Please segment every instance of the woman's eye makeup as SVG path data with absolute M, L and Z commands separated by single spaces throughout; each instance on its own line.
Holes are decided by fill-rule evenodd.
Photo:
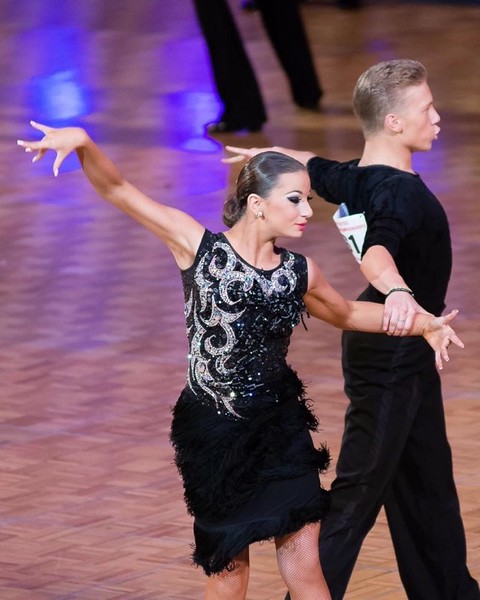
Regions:
M 302 196 L 300 195 L 290 195 L 286 197 L 289 201 L 295 204 L 299 204 L 302 200 Z M 312 195 L 308 195 L 306 198 L 306 199 L 309 203 L 311 201 L 313 197 Z
M 301 196 L 297 195 L 289 195 L 287 197 L 289 201 L 295 204 L 299 204 L 301 200 Z

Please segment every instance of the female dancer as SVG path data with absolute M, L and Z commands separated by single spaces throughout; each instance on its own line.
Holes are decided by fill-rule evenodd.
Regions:
M 207 574 L 206 599 L 245 600 L 249 573 L 249 545 L 257 540 L 275 539 L 279 569 L 293 600 L 330 600 L 319 561 L 318 546 L 320 522 L 328 507 L 328 494 L 321 486 L 318 473 L 328 466 L 328 450 L 314 448 L 310 433 L 318 424 L 308 405 L 303 385 L 286 360 L 291 333 L 305 311 L 341 329 L 382 332 L 382 306 L 373 303 L 347 301 L 329 285 L 312 259 L 276 246 L 277 236 L 300 238 L 312 211 L 309 203 L 310 181 L 304 165 L 277 152 L 266 152 L 253 157 L 240 172 L 235 193 L 226 201 L 223 218 L 229 229 L 222 233 L 211 233 L 188 214 L 156 202 L 128 183 L 82 128 L 55 129 L 32 122 L 33 127 L 45 135 L 40 141 L 17 141 L 28 152 L 36 152 L 34 162 L 50 150 L 57 152 L 53 167 L 55 176 L 66 156 L 76 150 L 85 174 L 99 195 L 156 234 L 171 251 L 180 270 L 184 291 L 189 354 L 187 383 L 174 408 L 171 435 L 177 465 L 183 480 L 186 504 L 194 519 L 195 550 L 192 558 Z M 447 348 L 450 342 L 463 346 L 449 324 L 457 316 L 455 311 L 443 318 L 418 313 L 411 334 L 423 336 L 435 350 L 438 367 L 448 358 Z

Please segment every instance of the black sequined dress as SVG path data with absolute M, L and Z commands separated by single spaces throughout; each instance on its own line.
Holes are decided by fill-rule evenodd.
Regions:
M 304 308 L 303 297 L 307 288 L 307 265 L 304 256 L 280 249 L 281 264 L 273 270 L 263 271 L 250 266 L 233 249 L 224 235 L 206 231 L 193 265 L 182 273 L 185 297 L 185 312 L 190 351 L 188 381 L 174 408 L 171 434 L 176 463 L 183 480 L 186 504 L 194 519 L 195 545 L 193 559 L 208 575 L 232 567 L 232 560 L 250 543 L 294 532 L 307 523 L 318 521 L 324 516 L 328 505 L 328 493 L 320 486 L 319 473 L 328 466 L 329 456 L 326 448 L 314 449 L 310 433 L 319 425 L 308 405 L 302 383 L 285 360 L 292 330 L 300 321 Z

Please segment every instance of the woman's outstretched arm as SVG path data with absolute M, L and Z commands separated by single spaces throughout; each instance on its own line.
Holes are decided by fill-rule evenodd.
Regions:
M 204 232 L 204 227 L 189 215 L 177 209 L 163 205 L 153 200 L 127 181 L 112 162 L 92 140 L 84 129 L 76 127 L 54 128 L 37 123 L 31 122 L 32 127 L 43 133 L 43 139 L 36 141 L 17 140 L 17 144 L 24 148 L 26 152 L 36 152 L 32 162 L 39 161 L 50 149 L 56 153 L 53 169 L 54 175 L 57 176 L 61 165 L 69 153 L 76 152 L 85 175 L 100 196 L 147 228 L 163 241 L 172 252 L 179 267 L 186 268 L 191 265 Z
M 304 299 L 308 311 L 310 315 L 325 321 L 340 329 L 378 333 L 385 333 L 385 326 L 383 320 L 383 305 L 375 303 L 358 301 L 349 301 L 331 287 L 324 277 L 319 268 L 311 259 L 308 259 L 309 287 Z M 452 343 L 462 348 L 463 344 L 449 324 L 454 320 L 459 311 L 455 310 L 442 317 L 436 317 L 428 313 L 416 313 L 409 336 L 423 336 L 435 352 L 436 365 L 439 369 L 443 369 L 443 361 L 448 362 L 448 346 Z

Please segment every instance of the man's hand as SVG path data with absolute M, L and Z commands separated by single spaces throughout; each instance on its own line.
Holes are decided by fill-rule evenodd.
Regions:
M 306 166 L 308 161 L 315 156 L 312 152 L 306 151 L 299 151 L 292 149 L 277 146 L 258 148 L 247 148 L 235 147 L 227 145 L 225 149 L 230 152 L 235 154 L 235 156 L 223 158 L 221 162 L 229 164 L 235 163 L 250 159 L 260 153 L 268 151 L 278 152 L 289 156 Z
M 227 145 L 224 147 L 227 151 L 236 155 L 220 159 L 222 162 L 227 164 L 231 164 L 248 160 L 257 154 L 266 151 L 273 150 L 273 148 L 247 148 L 235 147 Z
M 412 295 L 405 292 L 393 292 L 386 298 L 384 306 L 383 327 L 384 331 L 389 335 L 396 336 L 406 336 L 411 332 L 415 317 L 418 313 L 429 314 L 415 300 Z

